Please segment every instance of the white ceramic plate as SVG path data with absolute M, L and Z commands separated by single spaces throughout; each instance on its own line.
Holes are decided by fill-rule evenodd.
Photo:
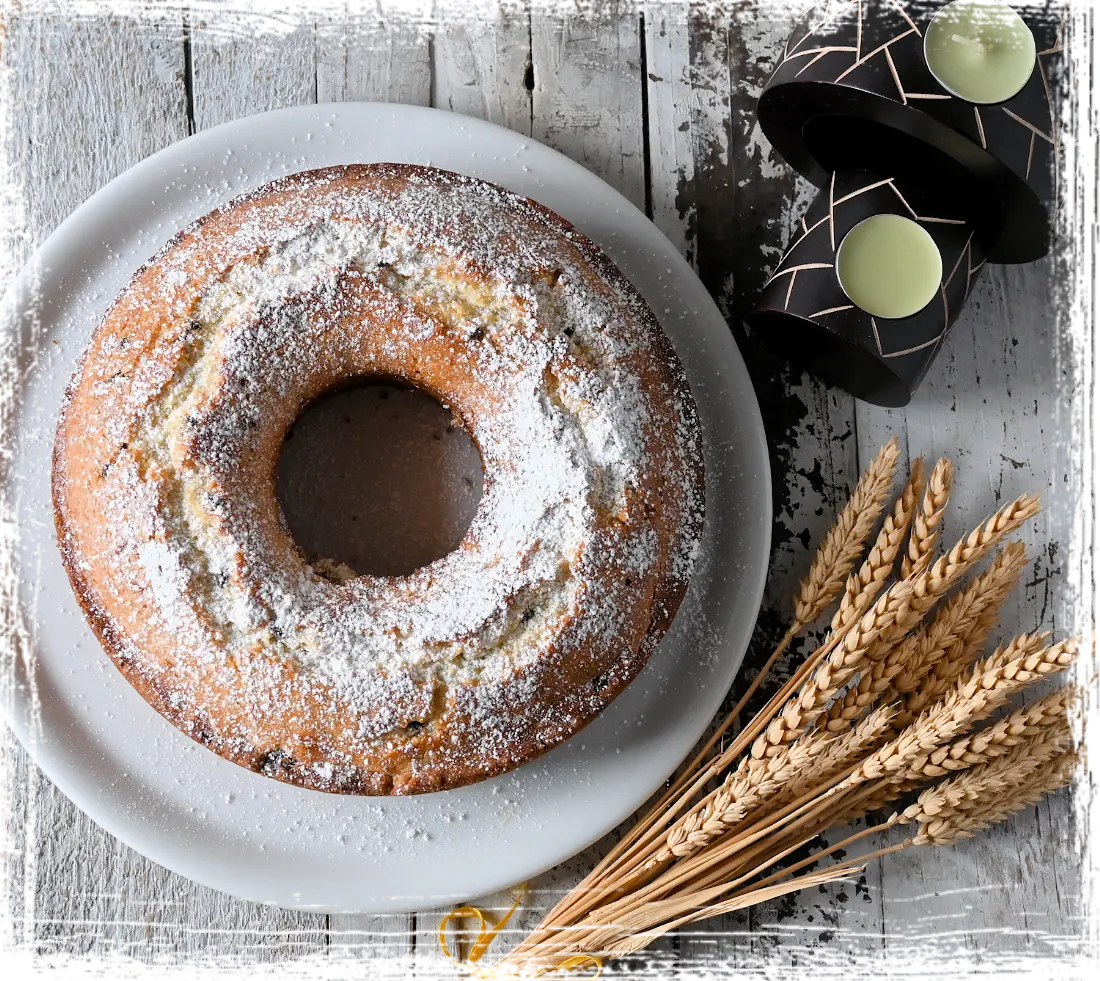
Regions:
M 726 324 L 707 292 L 675 249 L 634 206 L 595 176 L 551 149 L 503 128 L 436 110 L 376 103 L 295 107 L 235 121 L 191 137 L 149 158 L 105 186 L 57 228 L 3 301 L 3 328 L 23 334 L 14 450 L 8 488 L 20 530 L 15 555 L 30 652 L 14 678 L 12 725 L 37 762 L 62 791 L 104 828 L 155 861 L 190 878 L 248 899 L 317 911 L 407 912 L 491 892 L 540 873 L 606 834 L 647 798 L 686 755 L 713 716 L 741 663 L 763 590 L 769 543 L 769 469 L 759 409 L 746 371 Z M 553 208 L 602 245 L 655 308 L 686 367 L 706 430 L 706 542 L 692 587 L 672 629 L 645 670 L 597 720 L 566 744 L 512 773 L 463 789 L 407 799 L 344 798 L 283 785 L 229 763 L 185 737 L 151 709 L 114 668 L 86 626 L 58 558 L 50 500 L 49 463 L 56 417 L 65 387 L 96 323 L 135 270 L 183 225 L 242 192 L 288 173 L 341 163 L 401 160 L 444 167 L 496 182 Z

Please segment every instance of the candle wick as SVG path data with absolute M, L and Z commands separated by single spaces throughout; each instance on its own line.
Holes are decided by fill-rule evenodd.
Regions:
M 987 53 L 986 46 L 979 40 L 967 37 L 957 34 L 951 34 L 951 40 L 957 43 L 968 45 L 983 54 Z

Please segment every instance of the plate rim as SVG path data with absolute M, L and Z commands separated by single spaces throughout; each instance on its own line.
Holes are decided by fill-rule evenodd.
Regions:
M 295 123 L 314 120 L 319 113 L 335 109 L 354 112 L 369 111 L 426 118 L 446 117 L 450 124 L 460 119 L 462 128 L 497 130 L 523 145 L 531 144 L 553 155 L 553 163 L 565 173 L 577 173 L 583 180 L 599 182 L 601 193 L 619 208 L 641 218 L 665 245 L 676 278 L 689 284 L 706 309 L 696 315 L 705 320 L 708 314 L 729 327 L 719 308 L 687 261 L 651 219 L 618 191 L 582 165 L 536 139 L 497 124 L 435 108 L 383 102 L 314 103 L 281 108 L 229 121 L 192 135 L 158 150 L 108 181 L 68 215 L 41 244 L 10 282 L 0 303 L 0 322 L 9 323 L 12 312 L 22 309 L 19 301 L 25 294 L 34 295 L 33 281 L 39 270 L 46 269 L 71 246 L 69 240 L 82 233 L 90 220 L 94 227 L 99 213 L 112 205 L 120 190 L 148 175 L 163 176 L 157 167 L 179 155 L 188 156 L 208 146 L 229 145 L 240 140 L 247 128 L 269 126 L 271 119 L 282 118 L 290 123 L 285 132 L 289 136 Z M 12 686 L 11 705 L 0 710 L 29 755 L 64 795 L 108 833 L 152 861 L 196 882 L 246 900 L 315 912 L 321 911 L 316 904 L 301 905 L 262 897 L 246 889 L 227 888 L 223 883 L 214 884 L 148 847 L 146 837 L 132 834 L 134 819 L 126 819 L 100 799 L 89 799 L 73 791 L 71 767 L 78 764 L 77 756 L 39 745 L 32 727 L 26 724 L 27 694 L 18 684 Z M 750 622 L 722 641 L 721 650 L 737 652 L 729 676 L 730 686 L 737 679 L 761 604 L 770 562 L 772 493 L 770 459 L 759 401 L 738 345 L 731 331 L 728 340 L 730 362 L 723 370 L 733 372 L 746 404 L 741 409 L 752 407 L 745 430 L 757 458 L 751 461 L 758 486 L 755 522 L 761 537 L 759 555 L 751 557 L 752 570 L 742 570 L 738 581 L 749 590 Z M 588 829 L 581 844 L 528 876 L 540 873 L 558 865 L 606 835 L 644 803 L 676 767 L 676 763 L 666 772 L 653 771 L 649 789 L 642 799 L 619 817 Z M 421 902 L 367 903 L 361 911 L 371 913 L 416 911 L 428 908 Z M 725 689 L 711 712 L 690 727 L 695 732 L 692 746 L 702 737 L 725 696 Z M 17 510 L 11 469 L 6 465 L 0 476 L 13 513 Z M 11 429 L 13 445 L 17 444 L 22 406 L 15 404 Z M 230 187 L 226 202 L 258 183 L 239 188 Z M 129 275 L 147 258 L 132 266 L 129 258 L 122 263 Z M 19 569 L 19 546 L 11 546 L 15 565 Z M 286 174 L 322 165 L 308 165 L 288 168 Z M 24 606 L 23 590 L 16 588 L 18 607 Z M 79 287 L 66 291 L 70 303 L 79 292 Z M 362 160 L 349 148 L 347 162 Z M 48 366 L 38 361 L 32 371 L 48 370 Z M 613 250 L 596 238 L 599 247 L 611 254 Z M 29 659 L 38 664 L 37 652 L 32 650 Z M 199 181 L 196 192 L 208 186 Z M 29 612 L 23 607 L 20 614 L 26 618 Z M 583 731 L 567 742 L 580 738 Z M 82 620 L 79 627 L 88 628 Z

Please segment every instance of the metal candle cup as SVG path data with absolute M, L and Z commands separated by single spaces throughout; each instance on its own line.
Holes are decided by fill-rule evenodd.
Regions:
M 1055 175 L 1058 134 L 1050 77 L 1052 61 L 1061 49 L 1061 24 L 1043 17 L 1029 25 L 1036 47 L 1035 68 L 1016 95 L 993 106 L 969 102 L 948 91 L 934 76 L 925 58 L 925 33 L 943 4 L 906 4 L 898 0 L 831 0 L 809 11 L 790 37 L 759 102 L 758 118 L 764 134 L 784 159 L 819 187 L 836 171 L 867 168 L 938 186 L 946 207 L 966 216 L 991 261 L 1020 262 L 1041 258 L 1049 250 L 1049 209 L 1056 198 Z
M 746 320 L 755 335 L 782 357 L 796 361 L 826 382 L 869 402 L 893 407 L 906 404 L 920 383 L 972 290 L 976 275 L 985 260 L 973 227 L 961 213 L 945 210 L 938 197 L 902 179 L 863 171 L 849 171 L 832 174 L 797 228 L 788 249 Z M 891 216 L 878 241 L 881 257 L 869 258 L 877 243 L 872 239 L 863 244 L 864 275 L 875 277 L 874 261 L 885 263 L 878 273 L 886 278 L 903 270 L 906 248 L 913 264 L 910 298 L 919 295 L 932 265 L 942 274 L 930 301 L 910 316 L 878 317 L 862 308 L 845 289 L 837 256 L 850 233 L 878 216 Z M 875 289 L 859 289 L 847 284 L 858 301 L 874 307 Z M 938 263 L 931 263 L 922 243 L 929 237 L 938 252 Z M 891 312 L 905 312 L 903 303 Z M 917 225 L 915 235 L 906 226 Z M 886 255 L 896 245 L 896 255 Z

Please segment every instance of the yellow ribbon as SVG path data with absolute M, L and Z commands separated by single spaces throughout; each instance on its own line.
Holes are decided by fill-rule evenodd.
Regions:
M 443 948 L 443 956 L 461 971 L 465 971 L 475 981 L 533 981 L 554 971 L 573 971 L 591 964 L 597 970 L 579 981 L 595 981 L 604 971 L 603 961 L 589 954 L 576 954 L 549 968 L 540 968 L 531 974 L 515 974 L 495 968 L 482 968 L 481 962 L 487 948 L 506 925 L 519 904 L 517 899 L 493 929 L 488 929 L 484 914 L 475 906 L 463 906 L 447 914 L 439 926 L 439 946 Z M 451 952 L 447 945 L 447 926 L 454 919 L 476 919 L 478 924 L 477 938 L 470 950 L 470 963 L 465 963 L 451 956 Z

